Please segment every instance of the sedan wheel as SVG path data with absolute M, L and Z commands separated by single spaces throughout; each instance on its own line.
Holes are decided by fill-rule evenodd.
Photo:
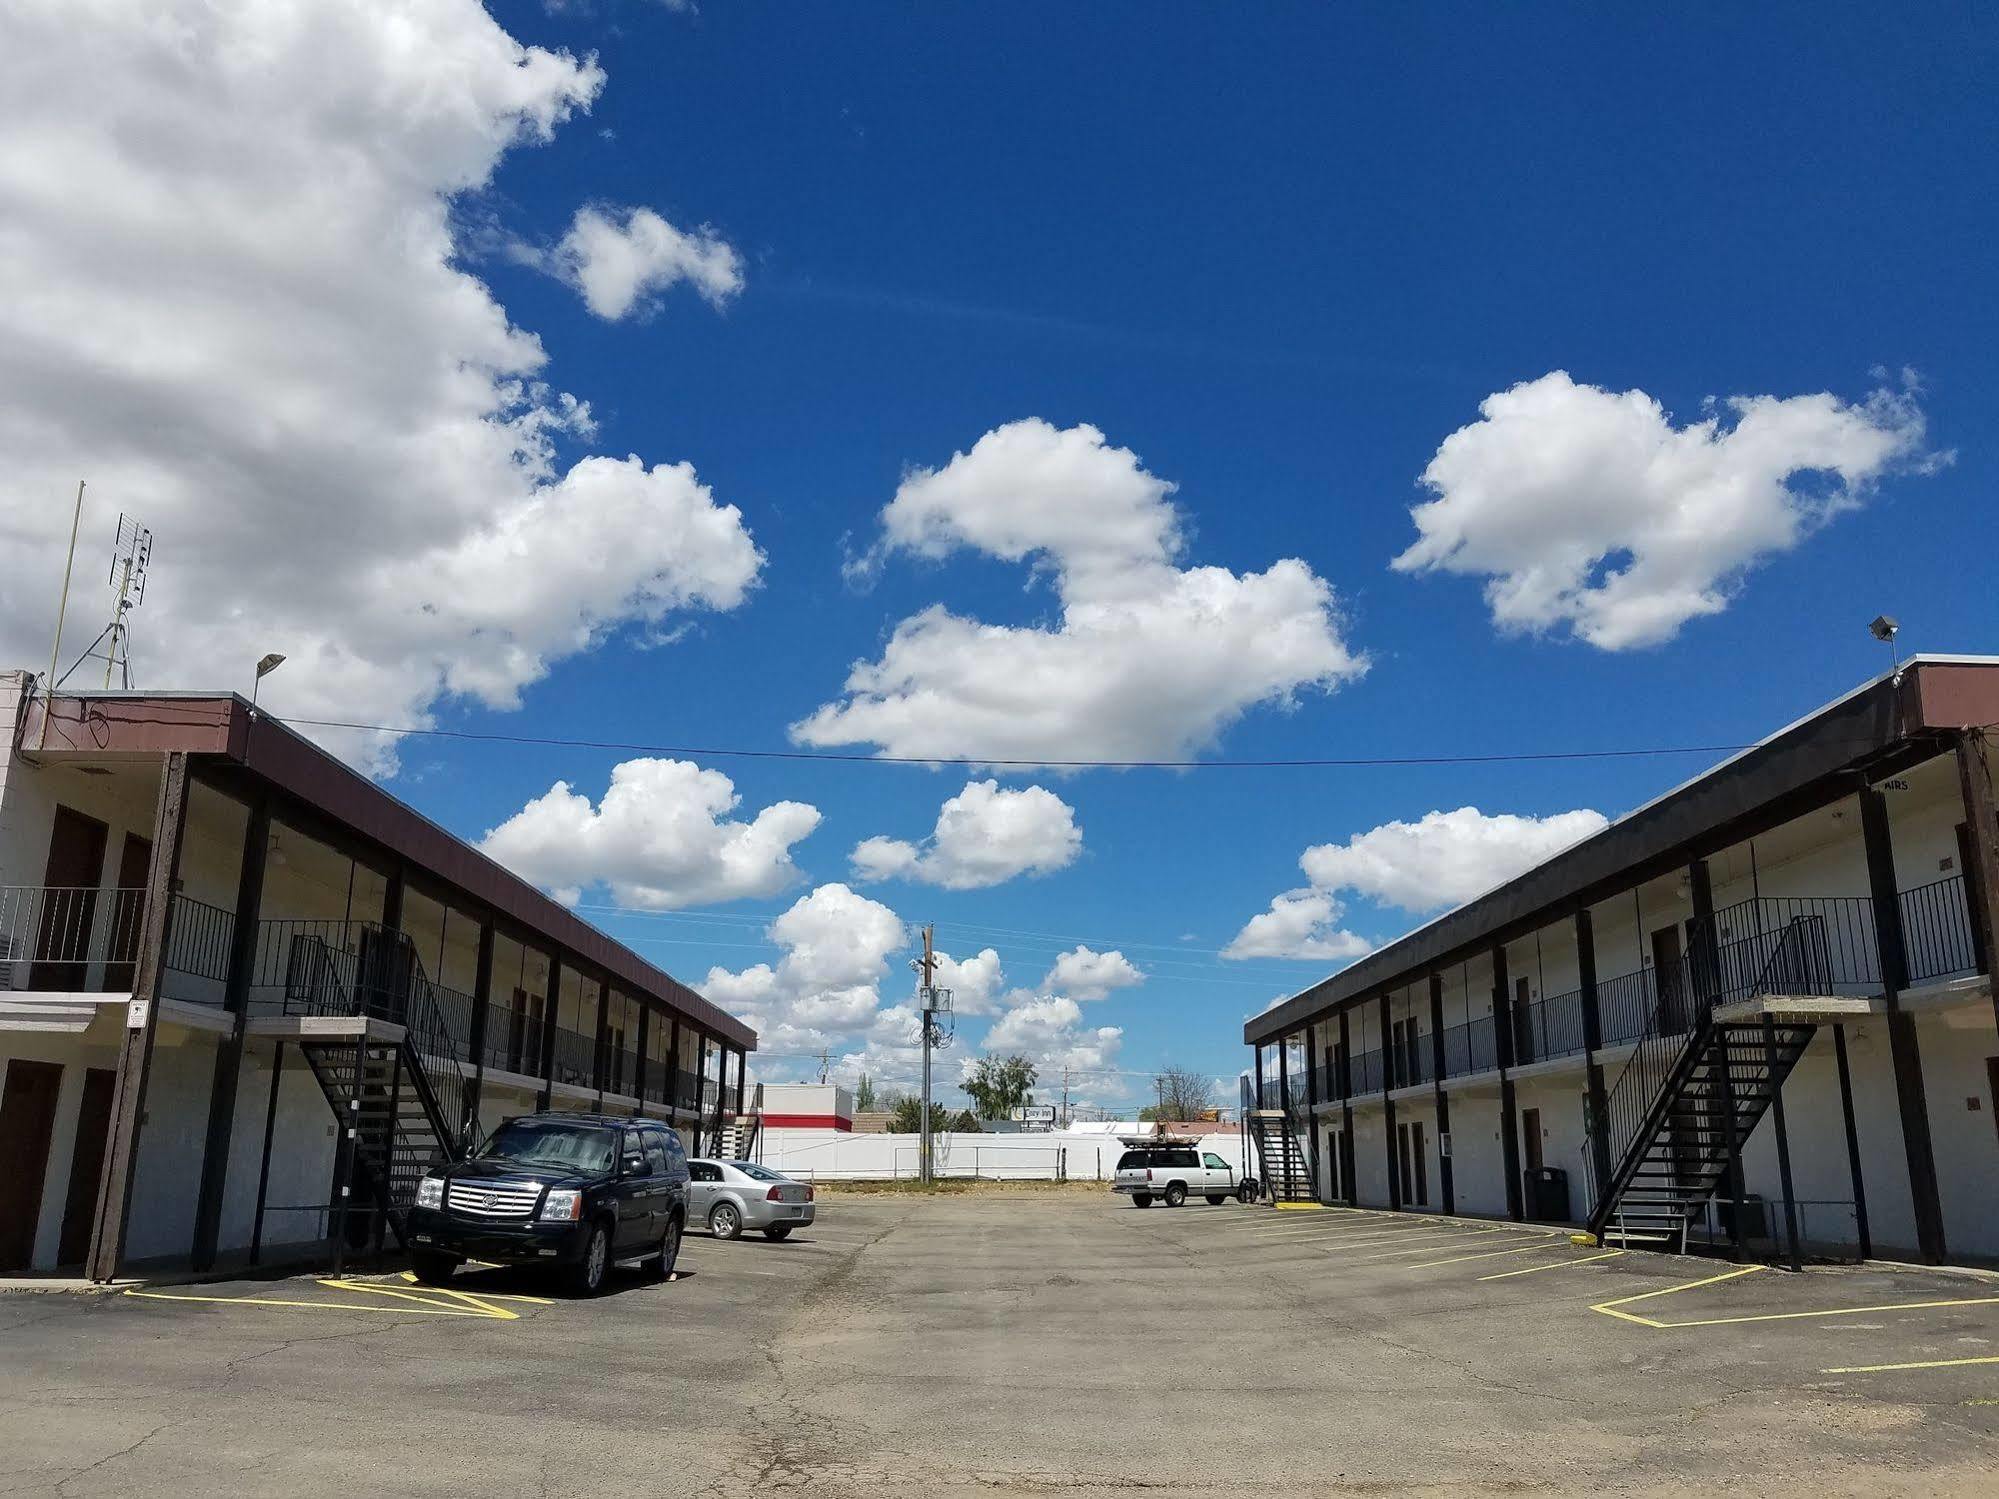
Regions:
M 742 1229 L 741 1211 L 732 1204 L 724 1202 L 716 1205 L 710 1216 L 710 1230 L 717 1239 L 730 1240 L 738 1237 Z

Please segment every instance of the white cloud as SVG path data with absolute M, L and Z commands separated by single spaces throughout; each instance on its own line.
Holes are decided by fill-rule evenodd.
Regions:
M 972 957 L 959 960 L 940 950 L 936 954 L 938 964 L 936 982 L 939 987 L 952 991 L 954 1013 L 960 1015 L 982 1015 L 992 1011 L 1004 980 L 1001 962 L 997 951 L 989 947 Z
M 814 888 L 773 921 L 765 934 L 782 952 L 775 966 L 764 962 L 740 971 L 711 968 L 701 989 L 704 995 L 750 1022 L 759 1032 L 761 1049 L 772 1053 L 817 1051 L 859 1036 L 890 1045 L 905 1042 L 913 1021 L 907 1004 L 882 1008 L 881 989 L 891 956 L 909 944 L 907 931 L 895 911 L 834 882 Z
M 1338 928 L 1345 907 L 1326 892 L 1299 888 L 1274 897 L 1270 909 L 1251 918 L 1219 955 L 1229 959 L 1280 958 L 1350 961 L 1372 951 L 1372 944 L 1363 936 Z
M 1146 975 L 1118 950 L 1098 952 L 1084 944 L 1059 955 L 1042 983 L 1048 993 L 1066 994 L 1078 1000 L 1096 1000 L 1105 998 L 1114 990 L 1132 987 L 1144 982 Z
M 1010 1009 L 991 1027 L 981 1046 L 988 1053 L 1022 1055 L 1037 1064 L 1044 1091 L 1051 1079 L 1058 1091 L 1063 1068 L 1085 1073 L 1113 1068 L 1122 1044 L 1123 1028 L 1112 1026 L 1090 1027 L 1083 1023 L 1083 1011 L 1074 999 L 1064 996 L 1047 996 Z M 1093 1080 L 1091 1085 L 1103 1090 L 1106 1080 Z
M 1723 611 L 1748 568 L 1791 547 L 1832 517 L 1859 504 L 1878 480 L 1899 466 L 1931 468 L 1949 457 L 1924 454 L 1925 423 L 1912 378 L 1851 404 L 1829 395 L 1731 397 L 1699 421 L 1678 427 L 1656 399 L 1637 389 L 1620 393 L 1578 383 L 1560 370 L 1489 396 L 1480 404 L 1481 419 L 1446 437 L 1420 478 L 1435 498 L 1411 508 L 1420 538 L 1392 562 L 1402 572 L 1433 570 L 1488 577 L 1484 597 L 1501 629 L 1547 632 L 1566 625 L 1578 638 L 1610 651 L 1669 641 L 1688 620 Z
M 678 229 L 652 209 L 589 205 L 578 210 L 568 231 L 541 264 L 579 292 L 589 310 L 601 319 L 616 321 L 633 314 L 648 315 L 657 308 L 661 292 L 684 280 L 716 307 L 741 291 L 744 281 L 741 257 L 707 225 L 691 233 Z
M 1326 891 L 1348 891 L 1415 914 L 1462 904 L 1608 825 L 1605 817 L 1591 808 L 1540 817 L 1482 813 L 1469 805 L 1452 811 L 1431 811 L 1415 822 L 1392 821 L 1350 838 L 1346 844 L 1319 844 L 1305 850 L 1299 863 L 1315 888 Z
M 587 405 L 542 383 L 544 351 L 463 267 L 453 204 L 485 187 L 507 152 L 546 139 L 605 86 L 595 62 L 517 43 L 473 0 L 396 7 L 346 0 L 310 6 L 219 1 L 146 18 L 118 0 L 26 0 L 0 10 L 0 87 L 11 121 L 0 146 L 0 383 L 1 551 L 15 585 L 0 590 L 0 659 L 32 660 L 46 645 L 77 476 L 88 477 L 84 556 L 101 555 L 119 510 L 141 517 L 160 537 L 148 595 L 135 623 L 137 677 L 143 686 L 243 687 L 251 661 L 274 649 L 292 658 L 264 688 L 265 704 L 287 715 L 423 725 L 440 697 L 459 693 L 504 709 L 557 662 L 623 627 L 658 628 L 673 611 L 737 608 L 763 562 L 736 509 L 718 505 L 688 465 L 590 456 L 565 467 L 560 450 L 591 435 Z M 382 768 L 393 756 L 369 737 L 339 747 Z M 100 605 L 73 596 L 73 629 Z
M 872 837 L 857 845 L 851 857 L 856 878 L 867 882 L 899 877 L 952 889 L 984 889 L 1024 874 L 1045 874 L 1072 863 L 1081 850 L 1082 836 L 1071 807 L 1045 788 L 1002 789 L 995 780 L 968 782 L 963 791 L 944 802 L 927 846 L 884 837 Z
M 1608 825 L 1604 815 L 1586 808 L 1540 817 L 1484 813 L 1469 805 L 1452 811 L 1431 811 L 1415 822 L 1392 821 L 1351 837 L 1345 844 L 1317 844 L 1304 851 L 1299 863 L 1312 884 L 1277 895 L 1269 910 L 1250 919 L 1221 955 L 1226 958 L 1285 958 L 1351 960 L 1373 949 L 1369 940 L 1337 926 L 1346 911 L 1340 893 L 1361 895 L 1378 905 L 1420 914 L 1462 903 L 1519 874 Z
M 934 605 L 898 623 L 878 660 L 853 665 L 841 701 L 825 704 L 791 729 L 795 741 L 819 746 L 872 743 L 895 755 L 1037 760 L 1180 758 L 1210 744 L 1240 715 L 1260 704 L 1290 705 L 1302 689 L 1329 690 L 1365 671 L 1367 662 L 1347 648 L 1334 590 L 1299 559 L 1280 560 L 1259 574 L 1177 565 L 1183 530 L 1170 485 L 1145 471 L 1130 450 L 1111 447 L 1093 426 L 1060 430 L 1033 418 L 994 429 L 939 470 L 913 470 L 883 513 L 883 537 L 862 570 L 901 550 L 938 558 L 965 547 L 1053 575 L 1061 619 L 1045 627 L 987 624 Z
M 819 826 L 820 812 L 809 804 L 787 801 L 772 804 L 747 822 L 730 819 L 741 800 L 728 776 L 687 761 L 647 758 L 619 763 L 598 806 L 561 780 L 485 836 L 484 852 L 572 904 L 584 889 L 602 882 L 620 904 L 663 909 L 777 894 L 797 877 L 791 849 Z

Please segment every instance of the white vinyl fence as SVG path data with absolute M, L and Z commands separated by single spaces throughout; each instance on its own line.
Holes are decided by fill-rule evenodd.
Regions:
M 1127 1147 L 1117 1139 L 1099 1134 L 986 1134 L 944 1131 L 932 1136 L 933 1161 L 937 1177 L 1035 1181 L 1111 1181 L 1117 1161 Z M 829 1130 L 776 1127 L 762 1131 L 758 1153 L 764 1165 L 800 1180 L 890 1180 L 920 1176 L 920 1140 L 917 1135 L 857 1134 Z M 1215 1153 L 1241 1174 L 1240 1140 L 1231 1130 L 1202 1139 L 1200 1149 Z

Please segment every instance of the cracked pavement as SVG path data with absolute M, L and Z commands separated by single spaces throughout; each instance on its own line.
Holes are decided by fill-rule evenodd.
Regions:
M 623 1276 L 595 1302 L 507 1303 L 519 1320 L 432 1316 L 358 1303 L 305 1308 L 75 1295 L 0 1298 L 0 1494 L 556 1494 L 613 1487 L 676 1495 L 1155 1494 L 1665 1490 L 1719 1482 L 1750 1493 L 1984 1493 L 1999 1465 L 1999 1365 L 1831 1378 L 1828 1364 L 1999 1355 L 1999 1305 L 1684 1329 L 1643 1328 L 1590 1312 L 1590 1302 L 1673 1287 L 1712 1271 L 1707 1262 L 1640 1256 L 1486 1284 L 1486 1260 L 1431 1269 L 1387 1256 L 1371 1227 L 1236 1206 L 1134 1211 L 1105 1191 L 913 1199 L 826 1194 L 817 1226 L 787 1242 L 688 1240 L 675 1283 Z M 1759 1276 L 1687 1295 L 1687 1316 L 1778 1315 L 1813 1307 L 1999 1294 L 1999 1284 L 1872 1270 Z M 187 1288 L 190 1295 L 338 1301 L 308 1277 Z M 523 1274 L 463 1273 L 465 1290 L 535 1295 L 545 1288 Z M 1451 1236 L 1453 1226 L 1404 1218 L 1379 1231 Z

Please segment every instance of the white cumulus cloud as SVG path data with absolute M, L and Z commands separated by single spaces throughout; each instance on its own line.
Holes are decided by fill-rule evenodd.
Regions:
M 657 632 L 671 612 L 735 609 L 756 582 L 763 561 L 736 508 L 720 505 L 687 464 L 563 454 L 592 435 L 587 404 L 545 384 L 545 353 L 465 267 L 453 205 L 488 185 L 503 156 L 547 139 L 606 85 L 596 62 L 515 42 L 476 1 L 128 4 L 120 0 L 24 0 L 0 10 L 0 88 L 10 123 L 0 142 L 0 447 L 1 659 L 29 660 L 46 647 L 77 478 L 90 480 L 82 531 L 86 557 L 107 551 L 118 511 L 140 517 L 158 536 L 150 587 L 134 631 L 136 680 L 155 687 L 243 687 L 249 663 L 273 649 L 291 657 L 262 693 L 268 707 L 296 716 L 424 725 L 438 701 L 456 693 L 504 709 L 557 662 L 630 625 Z M 380 770 L 394 759 L 379 738 L 335 742 Z
M 956 959 L 939 949 L 935 955 L 937 959 L 936 984 L 952 992 L 953 1012 L 959 1015 L 980 1015 L 992 1012 L 1004 981 L 1002 965 L 998 952 L 989 946 L 970 958 Z
M 915 1014 L 907 1003 L 883 1007 L 881 988 L 889 973 L 889 958 L 909 944 L 905 926 L 893 910 L 836 882 L 813 888 L 772 922 L 765 934 L 782 952 L 776 964 L 760 963 L 739 971 L 712 967 L 702 986 L 702 993 L 758 1028 L 761 1049 L 773 1053 L 812 1052 L 856 1039 L 901 1046 L 910 1043 Z
M 1435 497 L 1411 509 L 1420 538 L 1392 562 L 1402 572 L 1441 571 L 1486 577 L 1485 596 L 1497 627 L 1545 633 L 1563 627 L 1603 650 L 1618 650 L 1669 641 L 1687 621 L 1724 610 L 1745 573 L 1763 558 L 1793 548 L 1814 529 L 1859 503 L 1881 478 L 1898 467 L 1927 468 L 1948 458 L 1924 453 L 1925 423 L 1912 379 L 1851 404 L 1829 394 L 1730 397 L 1697 421 L 1678 426 L 1655 398 L 1639 390 L 1615 392 L 1583 384 L 1560 370 L 1486 397 L 1479 419 L 1446 437 L 1420 478 Z
M 1273 958 L 1312 959 L 1346 962 L 1372 951 L 1372 943 L 1360 935 L 1338 927 L 1345 907 L 1328 893 L 1307 888 L 1284 892 L 1273 899 L 1270 909 L 1251 918 L 1220 954 L 1229 959 Z
M 498 861 L 573 904 L 588 887 L 603 883 L 620 904 L 663 909 L 777 894 L 797 878 L 791 848 L 817 828 L 822 814 L 809 804 L 782 800 L 745 822 L 731 817 L 742 801 L 728 776 L 683 760 L 648 758 L 619 763 L 598 805 L 561 780 L 486 835 L 480 847 Z
M 996 428 L 940 469 L 911 471 L 882 515 L 882 539 L 861 566 L 867 571 L 899 551 L 940 558 L 962 548 L 1029 565 L 1053 578 L 1060 619 L 1045 625 L 992 625 L 934 605 L 898 623 L 879 659 L 853 665 L 841 701 L 827 703 L 791 728 L 796 742 L 821 746 L 870 743 L 897 755 L 1056 761 L 1180 757 L 1211 744 L 1229 724 L 1258 704 L 1289 706 L 1302 690 L 1328 691 L 1365 671 L 1367 662 L 1347 646 L 1335 591 L 1302 561 L 1286 558 L 1255 574 L 1179 565 L 1183 528 L 1170 486 L 1089 425 L 1062 430 L 1033 418 Z
M 1078 1000 L 1102 1000 L 1115 990 L 1143 984 L 1146 975 L 1118 950 L 1098 952 L 1084 944 L 1059 954 L 1043 982 L 1043 988 L 1047 993 L 1066 994 Z
M 924 845 L 885 837 L 862 840 L 850 856 L 855 876 L 862 881 L 904 878 L 952 889 L 987 888 L 1024 874 L 1044 874 L 1070 865 L 1082 850 L 1082 834 L 1075 822 L 1073 809 L 1054 793 L 1037 786 L 1009 790 L 990 780 L 968 782 L 963 791 L 943 803 L 932 834 Z
M 1044 1098 L 1050 1079 L 1059 1090 L 1061 1074 L 1065 1067 L 1084 1074 L 1113 1068 L 1122 1045 L 1123 1029 L 1117 1026 L 1087 1026 L 1078 1001 L 1066 996 L 1049 996 L 1026 1002 L 1007 1011 L 991 1028 L 981 1044 L 986 1053 L 1026 1056 L 1039 1070 Z M 1112 1080 L 1096 1078 L 1091 1085 L 1101 1089 Z
M 686 282 L 716 307 L 741 291 L 744 281 L 741 256 L 706 225 L 691 233 L 677 228 L 652 209 L 589 205 L 578 210 L 568 230 L 541 264 L 579 292 L 589 310 L 603 320 L 616 321 L 636 313 L 644 316 L 657 308 L 660 294 L 677 283 Z
M 1484 813 L 1468 805 L 1452 811 L 1431 811 L 1415 822 L 1392 821 L 1351 837 L 1345 844 L 1328 843 L 1307 847 L 1299 862 L 1311 885 L 1277 895 L 1269 910 L 1250 919 L 1221 955 L 1228 958 L 1278 957 L 1350 960 L 1371 951 L 1373 943 L 1338 926 L 1346 911 L 1340 895 L 1360 895 L 1377 905 L 1420 914 L 1464 903 L 1607 826 L 1607 818 L 1592 809 L 1578 809 L 1542 817 Z

